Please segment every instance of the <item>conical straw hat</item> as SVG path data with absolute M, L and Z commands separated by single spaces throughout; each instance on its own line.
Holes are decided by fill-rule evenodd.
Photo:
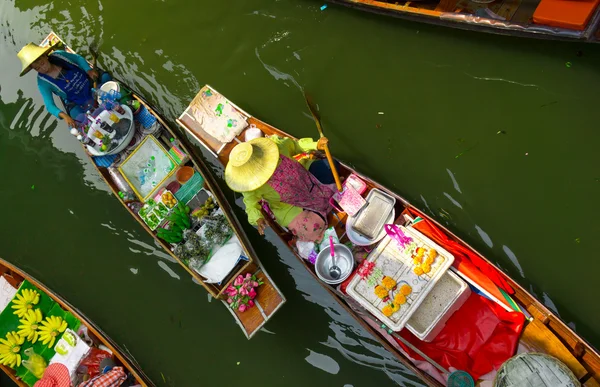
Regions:
M 225 170 L 225 179 L 228 186 L 233 190 L 239 192 L 246 192 L 255 190 L 265 184 L 273 174 L 278 165 L 279 157 L 279 151 L 277 145 L 271 140 L 267 138 L 258 138 L 242 143 L 235 146 L 230 154 L 229 161 Z
M 29 43 L 21 49 L 17 55 L 20 60 L 22 64 L 22 70 L 19 76 L 23 76 L 31 70 L 31 64 L 43 55 L 55 48 L 55 46 L 51 45 L 48 47 L 42 47 L 38 45 L 33 43 Z

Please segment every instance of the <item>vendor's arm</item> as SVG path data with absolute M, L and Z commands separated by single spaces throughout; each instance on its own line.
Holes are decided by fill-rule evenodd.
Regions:
M 54 101 L 53 91 L 52 90 L 52 86 L 47 82 L 38 78 L 38 87 L 43 99 L 45 105 L 48 112 L 58 118 L 63 118 L 58 115 L 62 112 L 56 105 Z
M 261 211 L 261 207 L 260 203 L 261 197 L 260 193 L 255 190 L 250 192 L 243 192 L 243 199 L 245 206 L 245 210 L 248 216 L 248 221 L 252 226 L 257 226 L 257 221 L 263 218 Z
M 269 137 L 272 140 L 277 144 L 281 153 L 288 157 L 292 157 L 299 154 L 306 152 L 311 152 L 317 150 L 317 142 L 310 138 L 304 138 L 297 140 L 292 139 L 288 137 L 280 137 L 276 135 Z
M 75 121 L 66 113 L 59 109 L 56 105 L 54 101 L 54 97 L 52 87 L 49 83 L 42 80 L 38 79 L 38 86 L 41 94 L 43 98 L 44 103 L 49 113 L 60 119 L 64 120 L 67 125 L 71 127 L 75 127 L 76 125 Z

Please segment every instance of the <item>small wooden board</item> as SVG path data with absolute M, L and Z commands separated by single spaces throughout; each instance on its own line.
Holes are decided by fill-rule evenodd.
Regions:
M 566 365 L 573 373 L 579 379 L 587 374 L 587 370 L 583 366 L 551 331 L 540 321 L 536 319 L 534 319 L 526 325 L 522 335 L 522 341 L 535 348 L 536 350 L 554 357 L 558 359 Z
M 264 283 L 257 288 L 257 295 L 255 299 L 255 306 L 242 312 L 232 310 L 227 303 L 223 301 L 234 317 L 248 338 L 249 339 L 265 325 L 266 323 L 286 301 L 283 295 L 260 264 L 258 265 L 252 264 L 243 274 L 249 273 L 255 275 Z

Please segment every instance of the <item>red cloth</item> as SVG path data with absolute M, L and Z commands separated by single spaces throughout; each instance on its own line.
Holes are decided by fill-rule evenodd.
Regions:
M 122 367 L 113 367 L 112 369 L 104 374 L 97 376 L 94 378 L 80 384 L 79 383 L 79 387 L 116 387 L 120 386 L 127 377 Z
M 478 276 L 474 278 L 470 275 L 475 273 L 477 269 L 486 276 L 496 285 L 510 295 L 516 293 L 498 270 L 467 247 L 451 239 L 423 214 L 411 208 L 407 210 L 413 215 L 421 217 L 423 220 L 411 226 L 418 230 L 436 242 L 449 252 L 455 257 L 454 266 L 462 272 L 461 266 L 464 266 L 465 272 L 478 283 L 484 286 L 484 282 L 490 282 L 483 276 Z M 497 293 L 499 300 L 504 301 L 503 296 L 496 290 L 492 293 Z
M 519 340 L 520 334 L 524 326 L 525 316 L 518 312 L 508 312 L 497 304 L 473 292 L 463 306 L 452 315 L 443 329 L 433 341 L 428 343 L 421 341 L 404 328 L 399 334 L 438 363 L 448 369 L 451 367 L 468 372 L 476 380 L 481 376 L 497 368 L 515 353 Z M 415 359 L 424 360 L 419 356 L 396 339 L 399 345 Z
M 33 387 L 69 387 L 71 384 L 71 379 L 67 367 L 60 363 L 56 363 L 48 366 L 45 370 L 42 378 L 35 383 Z

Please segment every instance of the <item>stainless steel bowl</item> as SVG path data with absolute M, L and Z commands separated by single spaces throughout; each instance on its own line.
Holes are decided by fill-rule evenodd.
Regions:
M 341 283 L 349 277 L 353 270 L 355 261 L 354 260 L 353 255 L 350 249 L 344 245 L 338 244 L 334 244 L 335 260 L 335 264 L 341 269 L 341 276 L 337 279 L 333 279 L 329 274 L 332 263 L 332 259 L 329 246 L 327 247 L 319 253 L 315 263 L 315 270 L 318 277 L 324 282 L 332 285 Z

